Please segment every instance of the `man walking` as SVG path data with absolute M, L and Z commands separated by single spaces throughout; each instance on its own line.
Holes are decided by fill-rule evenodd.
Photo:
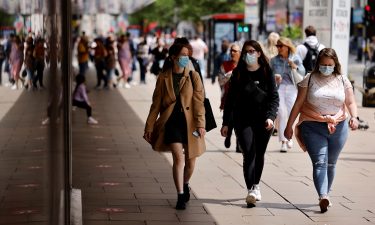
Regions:
M 306 38 L 303 43 L 297 46 L 297 55 L 303 60 L 303 64 L 306 70 L 306 74 L 312 71 L 315 65 L 316 61 L 318 55 L 320 50 L 321 50 L 326 47 L 325 46 L 319 42 L 316 36 L 316 29 L 312 26 L 310 25 L 305 28 L 305 32 Z

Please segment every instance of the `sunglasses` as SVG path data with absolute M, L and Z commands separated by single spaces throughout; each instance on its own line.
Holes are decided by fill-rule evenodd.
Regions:
M 230 52 L 239 52 L 241 50 L 230 49 Z
M 276 45 L 277 48 L 281 48 L 285 45 Z

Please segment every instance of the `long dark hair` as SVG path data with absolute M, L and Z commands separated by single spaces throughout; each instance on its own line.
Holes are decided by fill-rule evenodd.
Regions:
M 338 59 L 338 57 L 334 49 L 330 48 L 324 48 L 319 52 L 317 60 L 315 65 L 314 68 L 311 73 L 320 73 L 319 68 L 320 62 L 323 57 L 327 57 L 333 59 L 333 60 L 335 63 L 335 65 L 333 73 L 335 75 L 341 75 L 341 65 Z
M 74 90 L 74 94 L 77 90 L 79 85 L 85 82 L 85 77 L 82 75 L 78 74 L 78 76 L 77 74 L 75 78 L 76 84 L 75 88 Z
M 271 68 L 269 62 L 269 60 L 265 55 L 261 46 L 257 41 L 253 40 L 247 40 L 243 45 L 239 62 L 238 63 L 237 67 L 239 71 L 246 71 L 247 67 L 247 65 L 244 59 L 245 56 L 247 52 L 246 51 L 246 47 L 248 46 L 252 46 L 256 51 L 260 53 L 260 57 L 258 58 L 258 62 L 261 68 L 263 68 L 266 75 L 268 77 L 270 76 Z

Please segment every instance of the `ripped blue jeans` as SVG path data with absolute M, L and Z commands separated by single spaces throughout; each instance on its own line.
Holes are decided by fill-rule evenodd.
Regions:
M 335 133 L 331 134 L 328 133 L 327 123 L 310 121 L 304 121 L 300 126 L 301 136 L 305 144 L 313 166 L 313 179 L 315 187 L 320 197 L 328 195 L 331 189 L 331 188 L 335 174 L 336 163 L 340 153 L 347 139 L 348 133 L 348 121 L 345 120 L 339 123 L 336 127 Z

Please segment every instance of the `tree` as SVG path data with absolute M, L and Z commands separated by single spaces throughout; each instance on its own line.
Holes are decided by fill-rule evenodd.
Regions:
M 240 0 L 237 0 L 232 3 L 228 3 L 227 1 L 211 0 L 156 0 L 154 3 L 130 15 L 129 17 L 132 24 L 142 24 L 144 20 L 150 21 L 154 21 L 158 22 L 159 26 L 166 27 L 164 26 L 175 27 L 176 25 L 174 20 L 174 16 L 177 16 L 177 21 L 181 21 L 183 20 L 190 21 L 196 23 L 200 22 L 202 16 L 208 15 L 216 13 L 244 13 L 244 1 Z
M 14 18 L 14 16 L 8 14 L 1 9 L 0 10 L 0 26 L 13 26 Z

